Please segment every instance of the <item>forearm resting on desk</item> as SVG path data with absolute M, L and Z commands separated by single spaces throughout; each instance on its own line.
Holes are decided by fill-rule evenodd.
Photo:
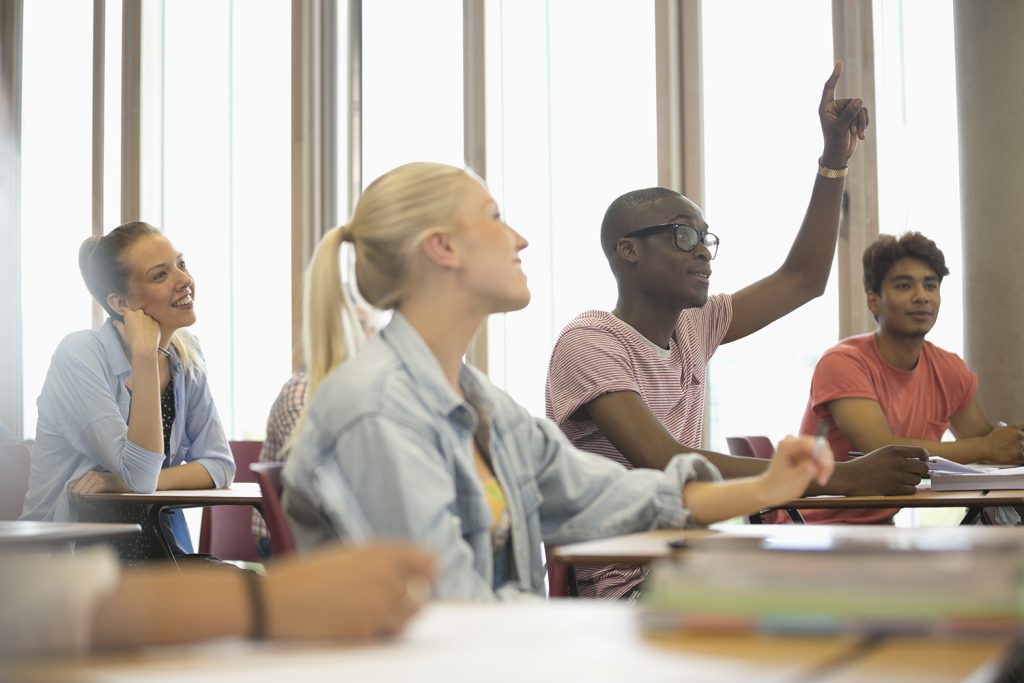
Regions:
M 125 572 L 115 591 L 98 605 L 93 622 L 93 647 L 99 649 L 125 648 L 199 641 L 222 637 L 246 635 L 250 626 L 250 616 L 244 582 L 240 573 L 226 568 L 208 569 L 196 568 L 179 571 L 174 568 L 147 568 Z
M 157 485 L 157 490 L 183 490 L 206 489 L 214 487 L 214 481 L 206 467 L 197 461 L 177 466 L 167 467 L 161 470 Z
M 333 547 L 276 562 L 268 568 L 268 576 L 257 578 L 264 619 L 261 626 L 248 583 L 252 578 L 230 568 L 194 567 L 182 569 L 150 568 L 126 571 L 116 589 L 98 605 L 93 617 L 92 644 L 97 649 L 125 648 L 248 636 L 260 631 L 270 639 L 364 639 L 398 632 L 429 596 L 434 573 L 434 559 L 407 545 L 378 544 L 352 548 Z
M 705 482 L 690 482 L 683 489 L 684 503 L 695 521 L 704 525 L 767 508 L 801 496 L 812 479 L 823 485 L 832 474 L 834 462 L 831 452 L 823 442 L 810 437 L 786 437 L 779 444 L 768 470 L 760 476 L 713 483 Z

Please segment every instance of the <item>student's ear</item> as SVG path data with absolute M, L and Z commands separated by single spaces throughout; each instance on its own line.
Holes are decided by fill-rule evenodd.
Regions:
M 107 297 L 107 305 L 116 313 L 118 317 L 122 319 L 125 313 L 131 310 L 131 308 L 126 298 L 122 295 L 114 293 L 110 293 Z
M 460 254 L 451 232 L 438 230 L 429 234 L 422 242 L 421 248 L 428 259 L 440 267 L 446 269 L 454 269 L 460 266 Z
M 869 290 L 866 292 L 867 296 L 867 307 L 877 321 L 880 311 L 880 297 L 878 293 Z
M 631 240 L 624 238 L 620 238 L 616 244 L 616 251 L 621 259 L 630 263 L 636 263 L 638 260 L 638 255 L 635 243 Z

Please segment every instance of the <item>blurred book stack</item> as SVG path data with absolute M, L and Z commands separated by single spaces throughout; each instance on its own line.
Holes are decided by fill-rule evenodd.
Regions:
M 782 526 L 766 538 L 717 537 L 693 541 L 682 558 L 656 565 L 645 587 L 641 623 L 649 631 L 701 630 L 782 632 L 828 634 L 839 633 L 1024 634 L 1024 534 L 1016 528 L 966 527 L 909 529 L 868 527 Z

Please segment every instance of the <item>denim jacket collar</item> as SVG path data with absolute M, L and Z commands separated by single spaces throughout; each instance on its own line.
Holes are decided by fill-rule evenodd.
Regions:
M 459 381 L 466 398 L 460 397 L 449 384 L 437 359 L 413 325 L 400 313 L 395 310 L 392 320 L 381 333 L 385 342 L 394 348 L 405 369 L 418 385 L 432 396 L 434 405 L 441 416 L 458 423 L 471 432 L 475 431 L 479 418 L 489 422 L 494 410 L 484 385 L 472 369 L 463 363 L 460 370 Z

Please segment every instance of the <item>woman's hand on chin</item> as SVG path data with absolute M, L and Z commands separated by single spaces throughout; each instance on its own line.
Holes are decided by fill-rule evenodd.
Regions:
M 159 323 L 142 310 L 138 309 L 125 312 L 123 322 L 115 320 L 113 324 L 124 341 L 131 355 L 140 354 L 155 354 L 161 338 L 161 332 Z

